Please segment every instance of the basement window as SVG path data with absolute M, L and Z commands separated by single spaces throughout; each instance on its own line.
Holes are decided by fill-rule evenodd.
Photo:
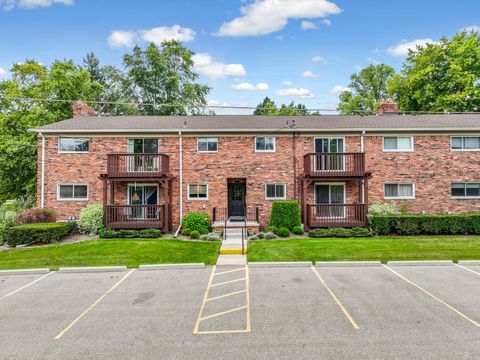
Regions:
M 88 200 L 88 185 L 59 184 L 57 188 L 57 200 L 74 200 L 83 201 Z

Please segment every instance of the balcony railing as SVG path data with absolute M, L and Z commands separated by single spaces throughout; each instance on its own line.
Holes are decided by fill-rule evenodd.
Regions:
M 312 177 L 352 177 L 363 176 L 365 172 L 364 153 L 311 153 L 304 156 L 304 170 L 305 176 Z
M 107 154 L 107 174 L 111 177 L 153 177 L 165 175 L 169 173 L 169 155 L 154 153 L 129 154 L 123 153 Z
M 160 229 L 164 228 L 165 222 L 165 215 L 166 207 L 162 204 L 160 205 L 105 205 L 105 227 L 113 229 L 138 229 L 155 228 Z
M 307 204 L 307 225 L 309 228 L 324 227 L 364 227 L 368 225 L 367 218 L 367 204 Z
M 213 222 L 220 221 L 224 221 L 228 220 L 228 209 L 226 208 L 218 208 L 216 207 L 212 209 L 212 220 Z M 246 207 L 245 210 L 245 215 L 246 221 L 254 221 L 258 222 L 259 220 L 259 208 L 257 207 Z

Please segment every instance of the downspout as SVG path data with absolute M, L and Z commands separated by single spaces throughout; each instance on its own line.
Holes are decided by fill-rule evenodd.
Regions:
M 365 157 L 364 150 L 364 142 L 365 130 L 363 130 L 361 134 L 361 153 L 363 153 L 364 154 L 363 156 Z M 363 178 L 362 183 L 362 196 L 361 203 L 364 203 L 365 201 L 365 181 Z
M 181 131 L 178 132 L 179 138 L 179 202 L 180 200 L 179 207 L 179 225 L 176 231 L 174 236 L 177 237 L 180 231 L 182 225 L 183 213 L 183 142 L 182 135 Z
M 41 168 L 41 196 L 40 207 L 43 209 L 45 206 L 45 138 L 43 134 L 39 132 L 39 135 L 42 139 Z
M 298 200 L 297 183 L 297 167 L 296 148 L 296 135 L 294 131 L 292 134 L 292 141 L 293 161 L 294 181 L 294 197 L 297 201 Z

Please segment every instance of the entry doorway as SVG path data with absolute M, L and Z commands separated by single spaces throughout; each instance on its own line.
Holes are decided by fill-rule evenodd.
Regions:
M 237 179 L 228 182 L 228 216 L 231 218 L 243 219 L 245 217 L 246 197 L 246 183 L 245 179 Z

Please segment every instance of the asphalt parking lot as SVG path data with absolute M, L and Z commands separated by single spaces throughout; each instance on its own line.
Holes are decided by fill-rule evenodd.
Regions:
M 450 266 L 302 267 L 281 268 L 231 267 L 207 267 L 203 269 L 180 269 L 99 273 L 50 273 L 46 275 L 0 275 L 0 359 L 319 359 L 480 359 L 480 266 Z

